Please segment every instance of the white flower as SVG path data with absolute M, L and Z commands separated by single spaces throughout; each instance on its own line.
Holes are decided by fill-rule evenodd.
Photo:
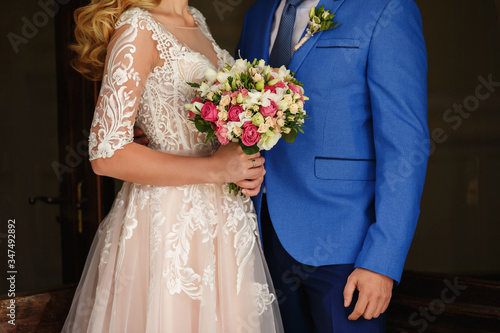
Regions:
M 205 77 L 210 84 L 215 82 L 217 78 L 217 72 L 213 69 L 209 67 L 209 68 L 206 69 L 204 75 L 205 73 Z
M 278 74 L 279 78 L 283 79 L 290 75 L 290 70 L 288 70 L 285 66 L 281 66 L 279 69 Z
M 290 133 L 291 129 L 289 128 L 282 128 L 283 133 L 287 134 Z
M 197 102 L 195 102 L 191 104 L 185 104 L 185 108 L 188 110 L 192 111 L 193 113 L 200 114 L 201 110 L 202 106 L 203 108 L 203 103 Z
M 284 99 L 276 103 L 278 107 L 278 109 L 282 111 L 286 111 L 288 109 L 289 103 Z
M 304 106 L 302 101 L 300 100 L 298 101 L 296 102 L 298 103 L 296 103 L 299 109 L 303 109 L 303 105 Z
M 289 94 L 285 95 L 283 96 L 285 97 L 283 97 L 286 102 L 290 104 L 290 102 L 291 104 L 293 100 L 291 95 Z
M 230 76 L 233 76 L 231 75 L 232 73 L 230 72 L 218 72 L 216 78 L 221 84 L 225 84 Z
M 264 91 L 266 92 L 262 92 L 255 90 L 250 91 L 247 96 L 248 97 L 244 104 L 246 108 L 252 107 L 254 105 L 261 105 L 265 107 L 269 106 L 270 104 L 269 97 L 270 99 L 271 92 L 270 90 Z
M 285 121 L 283 119 L 279 119 L 277 120 L 277 124 L 279 127 L 283 127 L 285 125 Z
M 259 140 L 258 146 L 260 149 L 265 150 L 269 150 L 274 147 L 281 137 L 282 135 L 272 130 L 268 130 L 268 131 L 261 135 L 260 142 Z
M 211 101 L 213 100 L 214 92 L 209 92 L 206 97 L 207 99 Z
M 204 82 L 203 81 L 198 89 L 200 92 L 202 97 L 206 96 L 211 90 L 211 87 L 206 83 Z
M 289 108 L 292 115 L 293 114 L 297 114 L 298 110 L 298 108 L 297 104 L 293 103 L 295 104 L 291 104 Z
M 239 59 L 235 61 L 233 68 L 234 71 L 238 73 L 241 72 L 246 72 L 248 68 L 247 61 L 243 59 Z

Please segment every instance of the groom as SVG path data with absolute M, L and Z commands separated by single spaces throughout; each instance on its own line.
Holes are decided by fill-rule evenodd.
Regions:
M 311 332 L 385 332 L 384 313 L 390 301 L 393 284 L 399 281 L 417 222 L 429 151 L 426 86 L 427 66 L 421 19 L 417 5 L 411 0 L 257 0 L 247 13 L 238 49 L 242 58 L 268 60 L 273 67 L 287 66 L 304 85 L 305 93 L 310 99 L 304 106 L 311 118 L 306 120 L 305 135 L 299 135 L 293 145 L 282 142 L 266 154 L 265 193 L 255 197 L 255 205 L 260 218 L 265 253 L 278 296 L 286 332 L 306 333 Z M 316 33 L 295 52 L 291 50 L 304 34 L 311 6 L 322 6 L 336 14 L 335 20 L 342 23 L 333 29 Z

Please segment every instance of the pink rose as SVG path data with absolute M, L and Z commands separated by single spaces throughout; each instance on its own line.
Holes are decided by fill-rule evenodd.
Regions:
M 193 98 L 191 102 L 191 104 L 195 103 L 196 102 L 203 103 L 202 97 L 201 99 L 199 96 L 197 96 Z
M 276 93 L 276 90 L 274 86 L 265 86 L 264 89 L 264 91 L 271 91 L 272 93 Z
M 276 88 L 284 88 L 286 87 L 284 83 L 283 84 L 283 80 L 282 82 L 281 80 L 277 82 L 274 86 Z
M 232 105 L 229 107 L 228 116 L 229 121 L 239 121 L 239 114 L 243 112 L 244 111 L 241 105 L 237 104 L 236 105 Z
M 218 118 L 218 111 L 214 103 L 207 101 L 203 106 L 201 110 L 201 117 L 205 120 L 212 122 L 215 122 Z
M 260 113 L 265 117 L 274 117 L 278 109 L 277 105 L 276 104 L 273 100 L 270 100 L 270 105 L 267 107 L 260 106 Z
M 258 132 L 258 128 L 250 122 L 246 122 L 243 126 L 244 127 L 243 132 L 241 139 L 244 145 L 249 147 L 255 145 L 260 139 L 260 133 Z
M 214 125 L 215 125 L 214 131 L 215 129 L 215 134 L 222 145 L 226 145 L 230 142 L 227 136 L 228 130 L 226 124 L 227 126 L 227 122 L 223 121 L 216 121 Z
M 290 82 L 289 84 L 288 82 L 288 85 L 291 91 L 293 91 L 295 93 L 303 94 L 302 93 L 300 86 L 299 86 L 295 84 Z

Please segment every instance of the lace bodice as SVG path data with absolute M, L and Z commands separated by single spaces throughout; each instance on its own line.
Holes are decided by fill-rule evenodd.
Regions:
M 111 157 L 115 151 L 122 148 L 133 141 L 133 128 L 134 124 L 141 128 L 149 139 L 151 148 L 164 151 L 195 150 L 214 147 L 216 143 L 212 140 L 205 144 L 206 135 L 198 132 L 193 123 L 188 120 L 184 105 L 190 102 L 195 92 L 186 82 L 200 82 L 206 69 L 214 66 L 205 55 L 180 42 L 179 35 L 175 35 L 159 22 L 146 10 L 134 8 L 124 12 L 117 23 L 109 45 L 102 85 L 93 121 L 89 142 L 90 160 Z M 189 6 L 189 11 L 193 16 L 198 28 L 210 42 L 218 58 L 217 69 L 221 68 L 225 63 L 234 61 L 227 51 L 220 49 L 211 36 L 203 16 L 197 9 Z

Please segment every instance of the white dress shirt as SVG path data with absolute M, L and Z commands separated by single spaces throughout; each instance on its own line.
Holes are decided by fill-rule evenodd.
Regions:
M 299 6 L 296 11 L 296 17 L 293 31 L 291 48 L 293 48 L 300 40 L 308 24 L 309 20 L 309 12 L 312 6 L 317 6 L 320 0 L 304 0 Z M 270 41 L 269 50 L 269 54 L 270 54 L 278 33 L 279 26 L 286 1 L 287 0 L 281 0 L 281 1 L 276 10 L 273 21 L 271 29 Z

